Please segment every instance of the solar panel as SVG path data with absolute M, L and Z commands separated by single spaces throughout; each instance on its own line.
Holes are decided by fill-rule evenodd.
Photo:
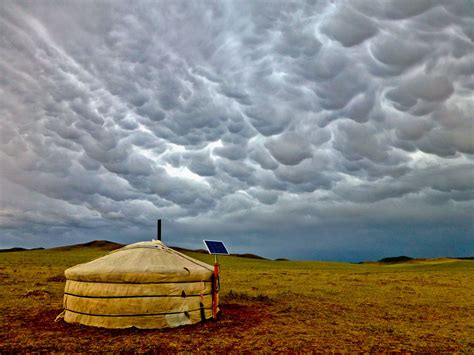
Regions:
M 226 248 L 222 241 L 216 241 L 204 240 L 204 242 L 210 254 L 225 255 L 229 255 L 229 253 Z

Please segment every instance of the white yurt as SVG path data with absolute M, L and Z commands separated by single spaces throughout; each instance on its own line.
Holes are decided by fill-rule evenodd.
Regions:
M 64 295 L 64 320 L 67 322 L 107 328 L 125 328 L 134 327 L 147 329 L 173 327 L 196 323 L 212 317 L 213 287 L 213 267 L 167 247 L 159 239 L 148 242 L 140 242 L 123 247 L 95 260 L 69 268 L 65 271 L 66 283 Z

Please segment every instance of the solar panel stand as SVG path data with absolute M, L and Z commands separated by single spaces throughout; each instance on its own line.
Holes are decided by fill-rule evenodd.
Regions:
M 213 315 L 213 319 L 216 320 L 217 318 L 217 308 L 218 300 L 219 274 L 219 266 L 217 256 L 215 253 L 214 273 L 214 285 L 213 290 L 214 288 L 213 297 L 213 303 L 212 307 Z
M 212 305 L 213 319 L 216 320 L 217 318 L 218 290 L 219 292 L 219 270 L 218 255 L 230 255 L 226 248 L 224 244 L 220 241 L 213 241 L 203 240 L 204 243 L 210 254 L 214 254 L 215 258 L 214 269 L 213 294 Z

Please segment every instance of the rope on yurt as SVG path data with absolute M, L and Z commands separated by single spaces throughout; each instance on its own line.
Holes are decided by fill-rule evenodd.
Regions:
M 68 281 L 72 281 L 82 283 L 92 283 L 113 284 L 139 284 L 137 285 L 145 284 L 149 285 L 150 284 L 173 284 L 194 283 L 202 283 L 202 282 L 206 283 L 213 282 L 209 280 L 205 280 L 183 281 L 165 281 L 143 282 L 134 282 L 116 281 L 118 282 L 112 281 L 86 281 L 70 278 L 66 280 Z
M 54 322 L 58 322 L 60 319 L 64 319 L 65 311 L 66 311 L 65 309 L 56 317 Z
M 201 311 L 201 309 L 200 308 L 192 310 L 184 311 L 169 312 L 157 313 L 151 314 L 153 313 L 137 314 L 93 314 L 82 312 L 71 310 L 66 308 L 63 312 L 66 311 L 74 313 L 88 316 L 107 317 L 135 317 L 152 316 L 156 316 L 172 314 L 183 314 L 186 312 L 191 313 L 189 312 L 194 312 Z M 212 310 L 212 308 L 202 308 L 205 310 Z
M 185 298 L 186 297 L 199 297 L 203 296 L 212 295 L 212 293 L 198 294 L 185 294 L 183 297 L 183 294 L 175 295 L 144 295 L 122 296 L 98 296 L 78 295 L 74 294 L 65 292 L 64 294 L 67 295 L 80 298 L 88 298 L 107 299 L 111 299 L 132 298 L 148 298 L 177 297 L 175 298 L 181 297 Z

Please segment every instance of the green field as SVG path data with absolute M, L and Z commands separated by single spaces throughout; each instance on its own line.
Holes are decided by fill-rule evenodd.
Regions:
M 221 257 L 221 299 L 222 319 L 176 329 L 154 330 L 116 330 L 100 329 L 54 321 L 57 314 L 61 313 L 64 282 L 63 273 L 66 268 L 105 254 L 100 248 L 76 248 L 69 250 L 46 250 L 0 253 L 0 352 L 11 351 L 142 351 L 206 351 L 211 352 L 276 351 L 363 351 L 474 352 L 474 261 L 440 259 L 390 265 L 372 264 L 357 264 L 309 261 L 272 261 L 233 257 Z M 212 265 L 214 257 L 198 253 L 187 253 Z

